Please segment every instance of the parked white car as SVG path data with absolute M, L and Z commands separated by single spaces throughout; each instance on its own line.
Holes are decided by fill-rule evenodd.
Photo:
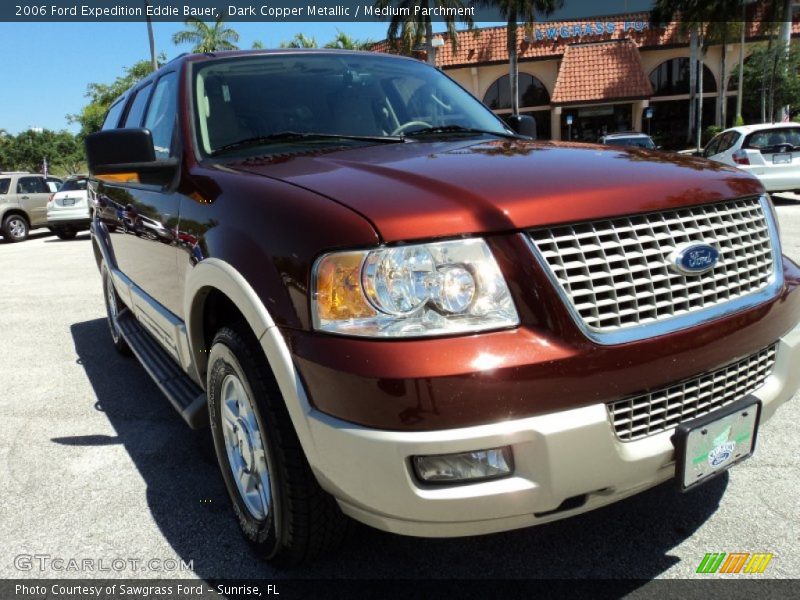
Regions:
M 741 126 L 728 129 L 715 136 L 706 146 L 703 152 L 703 156 L 712 160 L 740 168 L 756 176 L 769 192 L 800 191 L 800 123 L 776 123 Z
M 89 228 L 95 205 L 93 189 L 86 175 L 79 175 L 67 178 L 56 193 L 52 195 L 47 204 L 47 224 L 58 237 L 65 240 L 74 238 L 78 232 Z

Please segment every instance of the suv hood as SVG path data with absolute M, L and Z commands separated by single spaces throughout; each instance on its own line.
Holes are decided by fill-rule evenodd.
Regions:
M 253 159 L 226 167 L 281 180 L 314 191 L 354 210 L 370 221 L 385 242 L 505 231 L 665 209 L 763 193 L 759 180 L 741 171 L 698 158 L 627 148 L 552 142 L 523 142 L 510 140 L 472 141 L 413 142 L 311 154 L 283 155 Z

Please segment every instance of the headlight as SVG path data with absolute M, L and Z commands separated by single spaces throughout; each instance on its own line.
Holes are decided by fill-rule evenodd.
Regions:
M 505 281 L 487 244 L 481 238 L 327 254 L 315 263 L 312 278 L 312 310 L 315 329 L 340 334 L 374 337 L 418 337 L 480 331 L 519 325 L 519 319 Z

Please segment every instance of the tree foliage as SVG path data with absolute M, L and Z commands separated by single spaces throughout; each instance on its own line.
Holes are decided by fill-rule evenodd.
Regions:
M 781 119 L 780 111 L 783 106 L 790 106 L 792 115 L 800 113 L 800 46 L 794 43 L 788 53 L 781 45 L 761 44 L 754 49 L 744 64 L 744 104 L 748 106 L 761 106 L 767 122 Z M 738 77 L 738 65 L 733 75 Z
M 377 0 L 373 3 L 377 9 L 398 8 L 397 13 L 407 12 L 408 16 L 401 14 L 393 15 L 390 19 L 387 35 L 389 41 L 404 54 L 409 54 L 424 41 L 428 64 L 435 65 L 436 48 L 433 44 L 433 23 L 430 16 L 420 16 L 416 9 L 443 8 L 449 9 L 466 7 L 469 3 L 461 0 Z M 447 16 L 443 18 L 453 50 L 457 49 L 458 40 L 456 22 L 456 18 Z M 474 23 L 471 16 L 465 15 L 457 19 L 472 29 Z
M 189 17 L 185 22 L 187 29 L 176 32 L 172 38 L 174 44 L 179 45 L 189 43 L 194 45 L 191 51 L 195 53 L 205 53 L 239 49 L 236 44 L 239 40 L 239 34 L 234 29 L 225 27 L 224 21 L 225 17 L 221 16 L 211 24 L 205 22 L 195 17 Z
M 39 131 L 31 129 L 14 136 L 7 134 L 0 136 L 0 170 L 41 172 L 44 159 L 47 159 L 50 173 L 60 175 L 77 173 L 85 170 L 85 160 L 82 141 L 70 132 L 64 130 L 57 132 L 47 129 Z
M 100 83 L 91 83 L 87 85 L 87 90 L 85 97 L 89 98 L 89 102 L 84 106 L 78 114 L 67 115 L 68 122 L 80 124 L 81 128 L 78 135 L 82 139 L 87 135 L 100 129 L 107 111 L 115 99 L 136 83 L 151 73 L 153 69 L 150 60 L 141 60 L 130 66 L 123 69 L 123 74 L 117 77 L 115 81 L 110 84 Z M 159 65 L 167 59 L 162 53 L 159 57 Z
M 324 48 L 329 48 L 351 50 L 364 50 L 369 48 L 374 43 L 370 40 L 361 40 L 354 38 L 341 30 L 337 30 L 337 34 L 334 39 L 325 44 Z
M 282 42 L 279 45 L 280 48 L 293 48 L 297 49 L 310 48 L 317 48 L 318 46 L 314 37 L 307 37 L 302 33 L 297 33 L 291 40 Z

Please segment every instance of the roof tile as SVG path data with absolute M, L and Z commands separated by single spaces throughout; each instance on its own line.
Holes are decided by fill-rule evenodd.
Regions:
M 651 85 L 644 73 L 637 46 L 630 40 L 617 41 L 567 46 L 561 63 L 551 102 L 559 104 L 621 98 L 638 98 L 649 97 L 652 93 Z
M 595 42 L 629 40 L 637 47 L 653 47 L 688 43 L 686 34 L 682 32 L 678 22 L 673 22 L 662 28 L 649 25 L 649 12 L 637 12 L 598 18 L 587 18 L 568 21 L 536 22 L 531 32 L 520 26 L 517 31 L 518 57 L 520 61 L 562 56 L 570 46 L 577 42 Z M 446 42 L 437 51 L 437 67 L 448 68 L 480 64 L 508 62 L 506 27 L 494 27 L 457 32 L 458 46 L 454 52 L 447 33 L 436 34 Z M 748 38 L 760 36 L 760 4 L 748 22 Z M 386 40 L 375 44 L 372 50 L 386 52 L 393 51 Z M 794 21 L 793 35 L 800 35 L 800 22 Z M 569 34 L 580 26 L 581 37 L 574 37 Z M 603 33 L 596 33 L 601 23 L 603 27 Z M 424 57 L 424 51 L 417 56 Z

